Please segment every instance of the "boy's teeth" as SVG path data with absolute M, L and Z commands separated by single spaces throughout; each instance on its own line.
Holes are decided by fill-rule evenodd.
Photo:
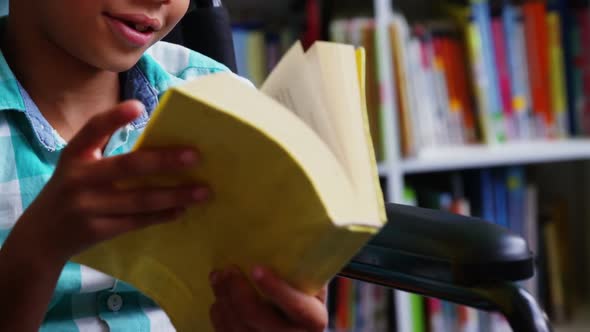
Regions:
M 144 32 L 148 30 L 148 27 L 144 25 L 141 25 L 137 24 L 136 26 L 135 24 L 135 29 L 141 32 Z

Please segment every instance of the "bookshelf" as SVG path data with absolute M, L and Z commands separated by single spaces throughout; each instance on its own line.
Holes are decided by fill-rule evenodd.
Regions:
M 548 165 L 565 162 L 590 160 L 590 139 L 584 138 L 578 139 L 538 140 L 486 145 L 481 144 L 430 148 L 422 149 L 409 158 L 401 155 L 400 127 L 399 118 L 387 114 L 397 114 L 398 108 L 395 81 L 392 74 L 391 60 L 393 52 L 389 41 L 381 40 L 377 52 L 380 69 L 380 91 L 386 91 L 382 96 L 381 115 L 383 139 L 387 141 L 384 151 L 384 159 L 379 165 L 380 175 L 387 179 L 386 183 L 389 201 L 405 204 L 404 190 L 407 176 L 429 173 L 440 173 L 470 169 L 490 168 L 517 165 Z M 407 294 L 396 292 L 395 297 L 397 331 L 411 332 L 416 330 L 411 321 L 410 300 Z M 391 0 L 374 0 L 377 39 L 388 35 L 387 25 L 393 14 Z M 589 310 L 577 310 L 575 315 L 569 322 L 554 324 L 557 332 L 587 331 L 590 327 Z M 414 7 L 429 8 L 426 4 L 414 0 Z M 408 2 L 401 0 L 393 1 L 395 5 Z M 577 184 L 585 187 L 588 183 Z M 585 212 L 586 221 L 589 213 Z M 590 263 L 586 261 L 581 264 Z
M 374 14 L 376 57 L 378 72 L 376 73 L 380 91 L 379 122 L 382 142 L 386 142 L 382 149 L 382 160 L 379 164 L 379 173 L 384 180 L 384 190 L 388 195 L 388 202 L 405 203 L 404 193 L 408 182 L 414 177 L 429 176 L 433 173 L 443 177 L 455 171 L 484 169 L 520 165 L 546 168 L 552 170 L 555 175 L 545 173 L 545 177 L 555 177 L 559 183 L 561 177 L 567 175 L 571 177 L 565 186 L 579 186 L 585 189 L 572 191 L 570 195 L 583 197 L 590 187 L 590 177 L 586 171 L 582 181 L 575 180 L 569 172 L 555 165 L 570 162 L 590 161 L 590 138 L 516 141 L 491 145 L 475 144 L 448 146 L 438 146 L 434 148 L 423 148 L 410 157 L 404 157 L 401 146 L 399 113 L 395 70 L 393 62 L 394 54 L 391 43 L 389 27 L 394 16 L 394 10 L 415 15 L 431 15 L 435 3 L 452 2 L 452 0 L 373 0 L 372 3 L 365 3 L 357 15 Z M 259 0 L 227 0 L 228 7 L 236 4 L 247 11 L 257 8 L 260 13 L 273 12 L 272 18 L 289 16 L 289 2 L 271 2 Z M 406 293 L 395 292 L 394 301 L 397 331 L 404 332 L 418 331 L 411 321 L 412 314 L 410 309 L 412 300 Z M 586 310 L 570 323 L 556 325 L 558 331 L 584 331 L 590 329 L 590 322 L 585 318 L 590 311 Z M 583 212 L 576 215 L 580 224 L 575 227 L 581 227 L 590 218 L 590 210 L 583 206 Z M 590 260 L 587 256 L 581 264 L 590 269 Z M 336 6 L 351 2 L 334 0 L 331 5 Z M 554 186 L 543 181 L 542 186 Z M 585 168 L 581 162 L 578 168 Z M 367 11 L 367 7 L 372 7 L 372 11 Z M 578 245 L 588 249 L 588 245 Z M 575 241 L 582 241 L 577 236 Z

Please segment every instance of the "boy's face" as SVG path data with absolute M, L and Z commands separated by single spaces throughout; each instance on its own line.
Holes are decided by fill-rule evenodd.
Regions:
M 169 33 L 187 11 L 189 0 L 43 0 L 34 2 L 37 27 L 49 41 L 85 63 L 100 69 L 119 72 L 128 70 L 137 62 L 145 50 Z

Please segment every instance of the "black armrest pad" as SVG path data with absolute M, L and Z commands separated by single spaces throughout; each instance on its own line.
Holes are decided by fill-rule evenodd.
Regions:
M 388 223 L 357 256 L 354 261 L 423 277 L 457 283 L 470 284 L 502 280 L 523 280 L 533 275 L 533 257 L 524 239 L 511 233 L 503 227 L 474 218 L 460 216 L 444 212 L 394 204 L 388 204 L 387 209 Z

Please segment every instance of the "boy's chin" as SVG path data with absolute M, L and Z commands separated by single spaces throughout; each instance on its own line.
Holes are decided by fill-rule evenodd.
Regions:
M 137 54 L 109 54 L 109 56 L 103 57 L 100 62 L 95 64 L 95 68 L 96 67 L 103 70 L 115 72 L 124 72 L 129 70 L 137 64 L 143 53 L 139 53 Z

